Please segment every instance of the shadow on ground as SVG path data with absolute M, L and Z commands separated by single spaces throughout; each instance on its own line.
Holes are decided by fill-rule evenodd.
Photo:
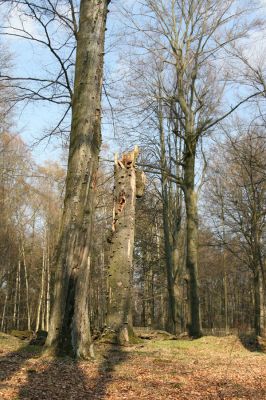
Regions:
M 128 351 L 117 345 L 108 345 L 104 350 L 102 354 L 101 362 L 76 362 L 69 358 L 59 358 L 53 359 L 45 357 L 40 358 L 42 351 L 42 347 L 32 346 L 28 345 L 23 347 L 16 352 L 5 354 L 0 360 L 0 392 L 10 387 L 10 397 L 4 397 L 5 399 L 34 400 L 83 400 L 104 399 L 107 392 L 108 383 L 112 382 L 114 373 L 116 366 L 126 361 L 128 357 Z M 17 393 L 15 387 L 19 388 L 19 392 L 14 398 L 12 393 Z
M 2 385 L 2 382 L 10 378 L 17 373 L 28 360 L 34 358 L 39 358 L 42 352 L 42 348 L 38 346 L 23 345 L 21 348 L 16 351 L 7 353 L 1 356 L 0 363 L 0 385 Z
M 266 352 L 266 340 L 259 337 L 254 334 L 246 334 L 242 333 L 238 336 L 242 344 L 248 351 L 255 352 Z

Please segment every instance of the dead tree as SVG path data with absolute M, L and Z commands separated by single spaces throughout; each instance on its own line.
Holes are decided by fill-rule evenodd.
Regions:
M 110 243 L 110 250 L 108 274 L 109 297 L 108 316 L 108 328 L 113 332 L 118 343 L 126 343 L 130 341 L 130 337 L 133 333 L 132 325 L 131 304 L 131 288 L 134 241 L 135 225 L 135 213 L 136 197 L 142 197 L 145 184 L 145 176 L 143 172 L 136 169 L 135 163 L 139 153 L 138 149 L 136 146 L 133 152 L 123 154 L 121 161 L 115 156 L 114 177 L 115 182 L 114 191 L 114 201 L 112 231 L 108 239 Z

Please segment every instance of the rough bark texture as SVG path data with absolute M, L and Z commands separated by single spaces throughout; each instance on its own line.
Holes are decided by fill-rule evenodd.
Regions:
M 80 9 L 80 24 L 77 39 L 77 49 L 74 92 L 72 104 L 72 120 L 64 210 L 61 224 L 59 244 L 56 258 L 57 272 L 55 287 L 55 299 L 52 311 L 50 327 L 46 345 L 56 347 L 60 352 L 67 353 L 79 358 L 87 358 L 92 353 L 89 318 L 88 289 L 89 291 L 91 238 L 94 210 L 95 189 L 101 138 L 100 128 L 102 75 L 104 46 L 104 38 L 108 0 L 81 0 Z
M 172 207 L 168 177 L 166 172 L 167 168 L 165 142 L 165 138 L 161 106 L 159 104 L 158 117 L 160 136 L 160 162 L 162 170 L 161 180 L 162 190 L 163 220 L 164 241 L 166 264 L 168 298 L 168 311 L 167 330 L 173 334 L 177 334 L 181 332 L 181 297 L 179 281 L 180 275 L 178 255 L 178 236 L 180 232 L 180 228 L 181 216 L 180 209 L 178 209 L 170 222 L 170 208 Z M 171 222 L 173 230 L 171 232 Z M 178 193 L 174 193 L 177 197 Z
M 256 268 L 254 272 L 254 326 L 255 334 L 259 336 L 265 336 L 265 319 L 264 298 L 264 293 L 262 279 L 261 274 L 259 268 Z
M 138 155 L 137 147 L 133 152 L 123 155 L 122 160 L 115 160 L 115 168 L 114 173 L 115 177 L 114 196 L 114 207 L 112 231 L 109 241 L 111 243 L 110 250 L 110 259 L 108 272 L 109 278 L 109 293 L 108 324 L 108 329 L 115 333 L 117 341 L 122 344 L 128 342 L 133 331 L 132 327 L 131 304 L 131 284 L 135 226 L 135 210 L 137 187 L 138 186 L 138 195 L 140 196 L 142 192 L 141 188 L 144 183 L 143 174 L 138 174 L 138 183 L 137 185 L 136 178 L 135 162 Z
M 188 326 L 190 336 L 196 338 L 202 335 L 201 327 L 200 310 L 198 287 L 198 228 L 197 198 L 194 186 L 195 172 L 195 150 L 191 152 L 191 148 L 187 155 L 184 173 L 185 191 L 184 189 L 186 206 L 187 226 L 187 257 L 186 262 L 189 278 L 188 285 L 189 283 L 189 308 L 190 320 Z

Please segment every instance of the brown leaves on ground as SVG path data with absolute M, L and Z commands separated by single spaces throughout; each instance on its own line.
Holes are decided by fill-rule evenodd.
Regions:
M 41 355 L 41 348 L 33 346 L 27 346 L 20 341 L 0 333 L 1 352 L 0 357 L 0 400 L 81 400 L 86 399 L 91 400 L 98 399 L 119 400 L 126 399 L 133 400 L 140 399 L 151 400 L 164 399 L 171 400 L 244 399 L 261 400 L 266 399 L 266 355 L 261 352 L 251 352 L 244 348 L 240 340 L 236 337 L 232 336 L 224 338 L 206 337 L 194 341 L 184 340 L 160 340 L 146 341 L 133 347 L 118 347 L 113 345 L 97 347 L 98 359 L 94 362 L 75 362 L 67 358 L 57 359 Z

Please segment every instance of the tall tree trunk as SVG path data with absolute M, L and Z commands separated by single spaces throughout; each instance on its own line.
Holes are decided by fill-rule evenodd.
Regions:
M 179 325 L 180 319 L 178 299 L 178 294 L 179 294 L 175 278 L 175 270 L 176 266 L 174 264 L 173 249 L 170 242 L 170 229 L 168 221 L 169 216 L 167 210 L 167 200 L 163 200 L 163 216 L 164 238 L 165 247 L 166 263 L 167 280 L 168 298 L 168 315 L 167 330 L 174 334 L 177 334 L 180 327 Z
M 116 340 L 120 343 L 124 343 L 129 342 L 131 334 L 133 334 L 131 307 L 131 289 L 135 226 L 136 181 L 136 177 L 135 162 L 139 152 L 136 148 L 133 152 L 123 155 L 122 160 L 115 159 L 115 169 L 114 206 L 112 230 L 111 237 L 107 240 L 111 243 L 110 250 L 110 262 L 108 271 L 109 281 L 108 328 L 115 333 Z
M 255 334 L 259 336 L 263 336 L 265 334 L 264 317 L 265 319 L 264 312 L 263 285 L 261 273 L 259 267 L 258 267 L 254 269 L 254 324 Z
M 29 294 L 29 290 L 28 275 L 28 271 L 27 267 L 25 254 L 25 250 L 23 242 L 22 241 L 21 248 L 23 261 L 25 278 L 26 299 L 27 318 L 27 329 L 30 330 L 31 330 L 31 317 L 30 313 Z
M 223 284 L 224 300 L 224 304 L 225 324 L 225 334 L 228 335 L 229 333 L 228 311 L 228 290 L 227 279 L 228 281 L 226 265 L 225 250 L 225 244 L 226 240 L 225 233 L 225 225 L 224 206 L 224 202 L 222 197 L 221 217 L 222 219 L 222 238 L 223 242 L 222 247 L 222 257 L 223 277 Z
M 19 329 L 20 327 L 20 311 L 21 293 L 21 262 L 19 258 L 18 265 L 18 285 L 17 300 L 16 317 L 16 328 Z
M 167 167 L 165 143 L 165 136 L 163 122 L 162 106 L 159 102 L 158 109 L 158 117 L 160 140 L 160 154 L 161 176 L 162 194 L 163 216 L 164 246 L 165 247 L 167 284 L 168 296 L 168 314 L 167 329 L 174 334 L 180 333 L 181 327 L 181 311 L 179 301 L 181 296 L 180 295 L 177 278 L 178 274 L 178 267 L 176 253 L 178 249 L 174 246 L 178 244 L 176 239 L 174 244 L 170 237 L 180 233 L 176 231 L 176 223 L 180 216 L 175 214 L 173 217 L 174 223 L 172 220 L 172 225 L 174 228 L 175 232 L 171 232 L 170 221 L 170 214 L 171 200 L 170 191 L 167 173 Z M 178 215 L 180 210 L 175 210 Z
M 197 202 L 197 195 L 194 188 L 195 170 L 195 145 L 191 144 L 191 148 L 187 150 L 184 172 L 184 177 L 186 213 L 187 225 L 186 231 L 187 237 L 187 245 L 186 264 L 189 276 L 189 306 L 190 310 L 189 332 L 190 336 L 196 338 L 202 335 L 201 329 L 200 310 L 198 287 L 198 259 L 197 261 L 198 253 L 198 225 Z
M 6 311 L 8 296 L 8 290 L 5 297 L 5 299 L 3 309 L 2 315 L 1 326 L 1 331 L 4 331 L 5 325 Z
M 20 260 L 18 263 L 18 267 L 16 273 L 16 278 L 15 289 L 14 300 L 13 317 L 13 326 L 15 329 L 16 323 L 17 313 L 17 309 L 18 291 L 19 278 L 20 264 Z
M 224 297 L 224 304 L 225 322 L 225 334 L 228 335 L 229 335 L 230 331 L 229 328 L 228 309 L 228 279 L 227 272 L 224 267 L 223 283 Z M 223 260 L 224 258 L 224 249 L 223 251 Z
M 40 295 L 38 304 L 37 308 L 36 323 L 35 327 L 35 331 L 36 333 L 39 329 L 40 323 L 41 310 L 43 302 L 44 285 L 45 269 L 45 249 L 44 247 L 43 252 L 42 267 L 41 280 Z
M 143 264 L 144 262 L 144 277 L 143 298 L 144 296 L 143 303 L 143 326 L 145 326 L 152 327 L 154 322 L 154 298 L 153 285 L 154 287 L 153 280 L 154 279 L 153 272 L 151 262 L 151 255 L 149 251 L 144 251 Z
M 88 295 L 90 280 L 91 248 L 92 239 L 91 235 L 94 215 L 98 162 L 101 140 L 101 97 L 103 66 L 104 42 L 108 0 L 80 0 L 80 12 L 79 31 L 77 35 L 77 48 L 74 93 L 72 103 L 72 119 L 64 209 L 61 224 L 56 262 L 57 272 L 55 287 L 55 298 L 46 345 L 56 347 L 58 351 L 68 353 L 78 358 L 86 358 L 93 356 L 93 352 L 90 332 Z
M 260 282 L 260 304 L 261 308 L 260 313 L 260 331 L 261 329 L 260 335 L 264 337 L 266 336 L 266 309 L 264 285 L 262 281 L 263 281 L 263 279 L 260 272 L 261 279 Z
M 46 331 L 50 330 L 49 329 L 50 313 L 50 282 L 51 278 L 50 267 L 50 262 L 49 245 L 48 238 L 47 240 L 47 248 L 46 267 Z

